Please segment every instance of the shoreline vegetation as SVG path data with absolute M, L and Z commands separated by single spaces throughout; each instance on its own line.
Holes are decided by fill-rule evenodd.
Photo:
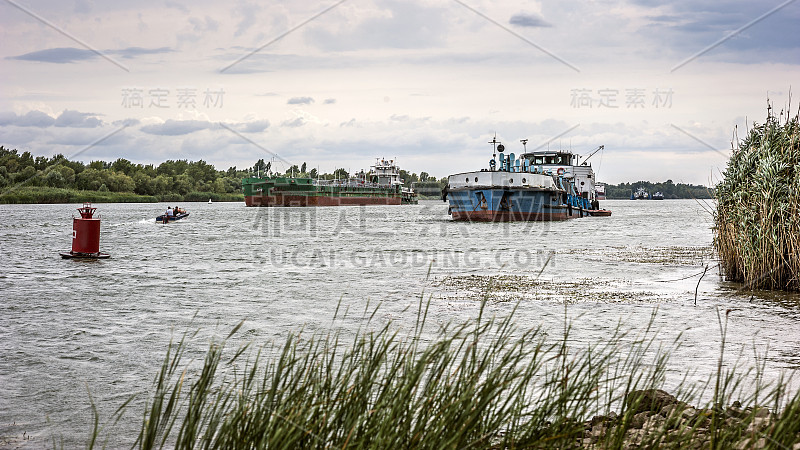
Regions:
M 0 204 L 61 204 L 89 202 L 96 203 L 140 203 L 205 202 L 210 199 L 214 202 L 244 202 L 244 195 L 235 193 L 191 192 L 184 195 L 174 193 L 158 195 L 141 195 L 129 192 L 96 191 L 46 187 L 33 187 L 27 186 L 16 189 L 11 192 L 0 195 Z
M 584 448 L 607 449 L 659 448 L 727 449 L 732 448 L 797 449 L 800 441 L 800 394 L 790 392 L 788 381 L 766 382 L 760 369 L 744 370 L 726 360 L 725 336 L 729 311 L 719 314 L 721 341 L 717 370 L 703 383 L 689 383 L 687 373 L 671 395 L 663 390 L 669 356 L 651 325 L 640 331 L 625 331 L 619 326 L 604 340 L 575 349 L 570 339 L 570 321 L 565 317 L 562 335 L 538 328 L 523 330 L 516 325 L 513 311 L 506 317 L 485 317 L 485 297 L 477 317 L 460 324 L 426 324 L 427 307 L 420 298 L 416 326 L 404 334 L 391 323 L 383 325 L 372 321 L 378 311 L 366 308 L 355 337 L 338 331 L 291 333 L 284 341 L 259 349 L 246 344 L 234 349 L 225 346 L 243 325 L 243 321 L 223 340 L 210 343 L 204 361 L 185 362 L 191 336 L 184 335 L 180 342 L 171 343 L 141 412 L 139 437 L 127 436 L 134 448 L 170 447 L 175 448 L 465 448 L 488 449 L 513 448 Z M 113 427 L 131 405 L 131 398 L 103 423 L 96 410 L 88 447 L 119 446 L 120 435 Z M 352 320 L 337 307 L 331 328 L 340 320 Z
M 657 183 L 645 181 L 639 181 L 632 183 L 621 183 L 617 185 L 606 184 L 606 195 L 607 199 L 630 199 L 631 194 L 641 187 L 651 194 L 660 192 L 664 195 L 664 199 L 710 199 L 714 198 L 714 189 L 705 186 L 681 183 L 674 183 L 671 179 L 664 182 Z
M 728 280 L 741 282 L 751 289 L 774 289 L 800 291 L 800 171 L 800 111 L 792 117 L 790 111 L 782 111 L 778 116 L 774 115 L 770 104 L 764 124 L 754 124 L 745 137 L 734 149 L 716 193 L 717 207 L 715 213 L 714 244 L 720 257 L 720 267 Z

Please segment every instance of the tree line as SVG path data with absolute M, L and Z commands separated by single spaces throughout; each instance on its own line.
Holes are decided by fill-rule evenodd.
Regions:
M 621 183 L 616 185 L 606 184 L 606 197 L 610 199 L 626 199 L 630 198 L 631 194 L 642 187 L 650 194 L 661 192 L 665 199 L 708 199 L 713 198 L 713 189 L 705 186 L 681 183 L 675 184 L 671 179 L 664 182 L 657 182 L 639 181 L 632 183 Z
M 233 194 L 241 191 L 241 178 L 248 172 L 232 167 L 225 171 L 218 171 L 211 165 L 202 160 L 191 162 L 187 160 L 168 160 L 156 166 L 152 164 L 136 164 L 124 158 L 119 158 L 113 162 L 93 161 L 88 164 L 78 161 L 71 161 L 61 154 L 49 158 L 42 156 L 34 156 L 28 151 L 21 153 L 0 146 L 0 187 L 43 187 L 108 192 L 131 193 L 147 196 L 161 196 L 175 194 L 183 196 L 193 192 L 200 192 L 220 194 Z

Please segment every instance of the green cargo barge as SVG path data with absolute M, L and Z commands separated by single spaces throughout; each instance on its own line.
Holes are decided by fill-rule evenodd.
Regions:
M 280 176 L 249 177 L 242 180 L 246 206 L 297 206 L 302 207 L 321 206 L 368 205 L 388 205 L 417 204 L 417 194 L 411 189 L 405 188 L 399 177 L 399 168 L 391 161 L 382 160 L 377 163 L 368 174 L 346 180 L 332 181 Z

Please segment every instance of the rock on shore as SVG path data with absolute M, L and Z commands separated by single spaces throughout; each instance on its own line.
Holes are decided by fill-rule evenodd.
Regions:
M 765 407 L 751 407 L 743 408 L 738 401 L 726 408 L 717 407 L 708 409 L 697 408 L 680 401 L 672 395 L 662 390 L 650 389 L 629 392 L 625 400 L 625 412 L 623 416 L 612 412 L 605 416 L 596 416 L 584 423 L 584 433 L 577 445 L 584 448 L 621 448 L 625 449 L 644 448 L 679 448 L 700 449 L 711 448 L 711 439 L 716 429 L 715 437 L 721 445 L 717 448 L 749 449 L 776 448 L 774 442 L 768 442 L 779 418 Z M 795 432 L 792 449 L 800 450 L 800 433 L 795 426 Z M 800 422 L 800 416 L 793 419 Z

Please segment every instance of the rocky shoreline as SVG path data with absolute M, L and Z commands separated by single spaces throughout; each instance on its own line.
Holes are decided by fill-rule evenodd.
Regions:
M 718 407 L 707 409 L 697 408 L 680 401 L 672 395 L 662 390 L 651 389 L 632 391 L 625 399 L 626 412 L 624 416 L 613 412 L 604 416 L 596 416 L 585 422 L 583 436 L 577 444 L 580 448 L 598 449 L 611 447 L 624 449 L 645 448 L 676 448 L 701 449 L 712 448 L 712 438 L 716 440 L 715 448 L 747 449 L 784 448 L 800 450 L 800 416 L 781 418 L 765 407 L 743 407 L 738 401 L 725 408 Z M 787 448 L 786 442 L 777 442 L 771 438 L 777 427 L 793 423 L 790 431 L 794 438 Z M 781 434 L 786 435 L 785 427 Z

